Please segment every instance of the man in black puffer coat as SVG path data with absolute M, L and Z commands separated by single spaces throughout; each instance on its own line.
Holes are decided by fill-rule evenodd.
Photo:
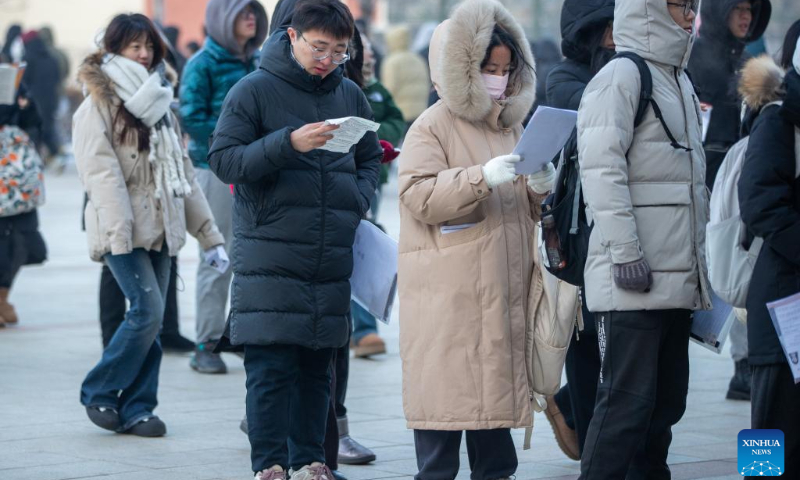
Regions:
M 322 446 L 330 391 L 329 368 L 334 349 L 345 344 L 349 335 L 350 278 L 353 267 L 353 244 L 355 231 L 375 191 L 382 153 L 376 134 L 369 132 L 345 154 L 321 150 L 335 127 L 323 125 L 324 120 L 350 116 L 373 118 L 362 89 L 343 77 L 341 65 L 348 59 L 347 48 L 355 27 L 348 8 L 336 0 L 298 1 L 291 28 L 272 35 L 262 51 L 260 68 L 237 83 L 226 97 L 208 158 L 210 167 L 223 182 L 235 184 L 232 306 L 222 344 L 244 345 L 247 380 L 247 414 L 254 472 L 265 478 L 281 478 L 268 470 L 320 470 L 325 458 Z M 287 443 L 291 424 L 293 441 Z
M 699 32 L 699 38 L 694 45 L 688 66 L 689 72 L 696 88 L 699 100 L 712 108 L 704 146 L 706 157 L 706 185 L 712 190 L 715 178 L 722 162 L 730 147 L 740 139 L 740 123 L 741 99 L 737 91 L 738 72 L 750 56 L 744 49 L 746 44 L 761 37 L 766 29 L 771 13 L 770 0 L 705 0 L 701 5 L 702 22 Z M 731 355 L 735 365 L 734 374 L 730 381 L 726 398 L 733 400 L 750 400 L 751 384 L 748 356 L 748 345 L 745 325 L 735 321 L 730 331 Z
M 614 0 L 566 0 L 561 11 L 562 50 L 566 57 L 549 72 L 546 85 L 547 105 L 563 109 L 578 110 L 584 90 L 592 78 L 614 54 L 611 22 L 614 16 Z M 568 350 L 565 367 L 568 383 L 562 387 L 554 397 L 548 399 L 545 413 L 552 426 L 559 446 L 569 458 L 579 461 L 594 410 L 600 366 L 600 356 L 594 316 L 587 310 L 585 298 L 583 304 L 583 316 L 584 330 L 573 336 Z M 564 150 L 577 149 L 574 133 Z

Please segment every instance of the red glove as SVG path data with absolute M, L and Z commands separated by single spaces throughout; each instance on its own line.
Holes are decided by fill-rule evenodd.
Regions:
M 386 164 L 390 163 L 396 159 L 399 156 L 400 152 L 395 150 L 393 145 L 389 142 L 385 140 L 380 140 L 379 142 L 383 149 L 383 157 L 381 163 Z
M 229 184 L 231 194 L 234 194 L 234 186 L 232 183 L 230 186 Z

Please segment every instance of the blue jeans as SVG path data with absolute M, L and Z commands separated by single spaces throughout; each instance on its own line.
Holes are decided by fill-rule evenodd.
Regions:
M 354 344 L 358 344 L 362 338 L 369 334 L 377 334 L 378 331 L 376 318 L 356 302 L 351 300 L 351 312 L 354 329 L 351 339 Z
M 170 270 L 170 259 L 166 246 L 160 252 L 135 249 L 129 254 L 117 255 L 106 255 L 104 259 L 130 303 L 130 307 L 122 323 L 103 352 L 101 360 L 88 374 L 81 387 L 81 403 L 86 406 L 113 408 L 119 413 L 121 431 L 127 430 L 140 421 L 152 416 L 157 404 L 157 391 L 159 371 L 162 354 L 159 338 L 159 332 L 162 325 Z
M 331 364 L 335 349 L 329 348 L 314 350 L 295 345 L 245 345 L 246 395 L 246 408 L 252 467 L 254 473 L 279 464 L 285 470 L 291 469 L 297 470 L 314 462 L 325 463 L 324 441 L 331 391 Z

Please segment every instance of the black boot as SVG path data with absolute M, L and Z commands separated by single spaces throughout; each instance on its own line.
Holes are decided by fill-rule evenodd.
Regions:
M 339 434 L 338 463 L 348 465 L 363 465 L 372 462 L 376 459 L 374 452 L 360 444 L 349 436 L 349 427 L 347 417 L 342 417 L 337 419 Z
M 735 362 L 735 372 L 729 384 L 729 389 L 725 398 L 732 400 L 741 400 L 750 401 L 751 397 L 751 375 L 749 363 L 747 358 Z

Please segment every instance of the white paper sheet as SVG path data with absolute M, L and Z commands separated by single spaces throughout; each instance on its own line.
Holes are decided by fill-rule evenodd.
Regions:
M 713 108 L 712 105 L 704 104 L 706 109 L 704 110 L 701 109 L 702 125 L 702 141 L 705 142 L 707 134 Z
M 15 101 L 17 89 L 17 78 L 18 68 L 9 64 L 0 64 L 0 105 L 12 105 Z
M 385 324 L 389 323 L 397 286 L 397 270 L 398 248 L 397 242 L 383 232 L 372 223 L 362 220 L 356 231 L 355 241 L 353 247 L 354 267 L 352 276 L 350 280 L 352 299 Z
M 441 226 L 440 231 L 443 235 L 456 232 L 467 229 L 473 227 L 477 225 L 477 223 L 466 223 L 468 224 L 451 225 Z
M 347 153 L 354 145 L 358 143 L 367 131 L 376 132 L 381 124 L 358 117 L 344 117 L 342 118 L 325 120 L 325 125 L 339 125 L 339 129 L 331 132 L 334 137 L 319 149 L 340 153 Z
M 569 138 L 576 124 L 577 118 L 577 111 L 567 110 L 539 106 L 534 113 L 517 145 L 511 153 L 520 155 L 522 159 L 516 166 L 516 174 L 531 174 L 539 171 L 558 154 Z
M 792 296 L 772 302 L 768 303 L 767 306 L 774 325 L 782 345 L 790 367 L 794 377 L 795 384 L 800 383 L 800 293 Z
M 712 299 L 713 309 L 708 311 L 697 311 L 694 313 L 690 337 L 692 340 L 701 345 L 716 353 L 721 353 L 731 327 L 733 321 L 737 321 L 735 318 L 735 314 L 731 306 L 727 304 L 712 292 Z

